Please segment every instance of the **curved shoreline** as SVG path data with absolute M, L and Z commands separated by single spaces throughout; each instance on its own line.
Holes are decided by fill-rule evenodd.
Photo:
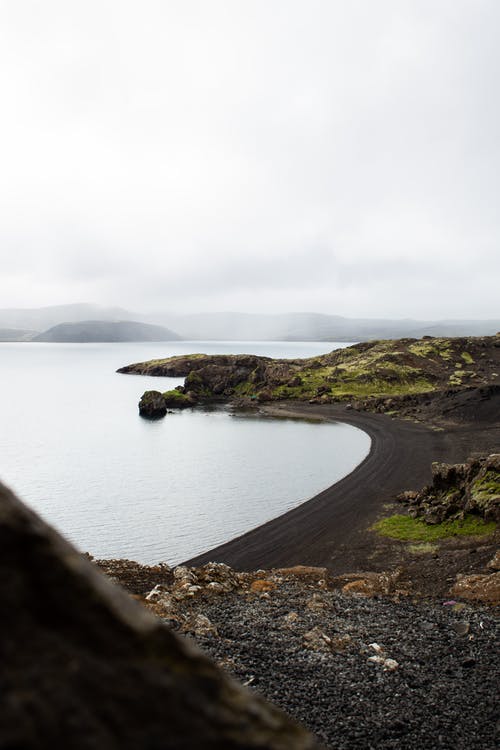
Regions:
M 238 570 L 250 570 L 292 566 L 297 564 L 321 566 L 336 574 L 368 568 L 371 543 L 368 527 L 376 520 L 384 504 L 406 489 L 418 489 L 430 481 L 432 461 L 458 462 L 465 460 L 472 451 L 490 448 L 495 442 L 489 431 L 479 424 L 441 430 L 379 414 L 349 410 L 341 405 L 314 405 L 293 403 L 271 408 L 273 416 L 311 417 L 347 423 L 366 431 L 372 441 L 369 454 L 350 474 L 299 506 L 215 548 L 185 561 L 187 565 L 198 566 L 211 561 L 223 562 Z

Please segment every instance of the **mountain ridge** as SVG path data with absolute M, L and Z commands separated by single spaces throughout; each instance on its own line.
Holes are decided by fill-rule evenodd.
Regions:
M 0 309 L 0 329 L 9 329 L 9 340 L 26 340 L 26 330 L 42 333 L 57 325 L 93 321 L 123 322 L 128 321 L 163 326 L 176 333 L 178 337 L 185 340 L 296 341 L 341 341 L 348 342 L 408 337 L 419 338 L 426 335 L 449 336 L 494 335 L 500 328 L 500 318 L 483 320 L 451 319 L 422 321 L 409 318 L 396 319 L 384 318 L 348 318 L 343 316 L 323 313 L 299 312 L 269 314 L 257 313 L 223 312 L 176 314 L 164 312 L 144 313 L 131 312 L 121 307 L 106 307 L 84 303 L 24 309 Z M 15 329 L 19 329 L 19 339 L 13 338 Z

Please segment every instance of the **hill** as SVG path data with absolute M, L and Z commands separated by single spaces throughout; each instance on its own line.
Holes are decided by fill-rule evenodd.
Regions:
M 186 378 L 182 393 L 190 400 L 236 400 L 266 402 L 288 399 L 316 403 L 350 402 L 357 408 L 393 411 L 412 408 L 424 398 L 437 394 L 449 400 L 450 392 L 465 392 L 469 389 L 494 389 L 487 397 L 493 397 L 500 386 L 500 335 L 488 337 L 435 338 L 388 340 L 361 343 L 312 358 L 291 360 L 245 355 L 212 355 L 196 354 L 134 364 L 121 368 L 118 372 Z
M 268 315 L 230 312 L 228 313 L 201 313 L 186 315 L 170 315 L 158 314 L 149 318 L 150 322 L 161 323 L 173 328 L 186 340 L 225 340 L 344 341 L 349 342 L 407 337 L 419 338 L 425 335 L 442 336 L 459 336 L 494 335 L 500 328 L 500 320 L 459 320 L 425 321 L 406 319 L 383 319 L 347 318 L 342 316 L 303 312 Z
M 0 328 L 17 329 L 27 329 L 39 332 L 63 323 L 74 323 L 90 321 L 137 321 L 166 327 L 176 332 L 184 340 L 238 340 L 245 341 L 268 340 L 299 341 L 340 341 L 349 342 L 408 337 L 419 338 L 425 335 L 442 336 L 479 336 L 492 335 L 500 330 L 500 319 L 484 320 L 453 320 L 423 321 L 408 319 L 386 319 L 348 318 L 336 315 L 302 312 L 275 314 L 261 314 L 234 312 L 196 313 L 179 315 L 160 311 L 154 314 L 143 314 L 116 307 L 107 307 L 88 304 L 73 304 L 27 309 L 0 309 Z
M 168 328 L 132 321 L 121 321 L 117 322 L 103 321 L 87 321 L 76 323 L 63 323 L 55 326 L 33 338 L 34 342 L 75 342 L 79 343 L 90 342 L 115 342 L 138 341 L 169 341 L 178 340 L 179 336 Z
M 31 341 L 33 337 L 37 335 L 38 331 L 32 330 L 26 330 L 14 328 L 0 328 L 0 342 L 14 342 Z

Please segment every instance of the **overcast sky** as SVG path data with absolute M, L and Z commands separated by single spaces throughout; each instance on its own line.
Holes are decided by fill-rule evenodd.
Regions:
M 86 301 L 144 311 L 317 311 L 357 317 L 500 317 L 500 116 L 500 0 L 20 0 L 0 0 L 0 307 L 24 307 Z

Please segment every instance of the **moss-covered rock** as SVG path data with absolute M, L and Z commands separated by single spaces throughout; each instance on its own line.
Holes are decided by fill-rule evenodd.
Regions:
M 475 388 L 492 384 L 500 367 L 500 336 L 459 338 L 411 339 L 365 342 L 308 359 L 274 359 L 252 355 L 214 355 L 196 354 L 139 363 L 122 368 L 118 372 L 163 376 L 182 376 L 186 378 L 184 388 L 185 393 L 192 392 L 198 399 L 224 401 L 245 398 L 258 400 L 258 393 L 270 394 L 273 400 L 289 399 L 319 403 L 328 403 L 333 401 L 356 402 L 358 408 L 386 411 L 384 400 L 423 396 L 456 388 Z M 474 370 L 464 368 L 474 362 Z
M 463 520 L 469 513 L 488 521 L 500 523 L 500 454 L 493 454 L 486 457 L 470 460 L 466 463 L 453 465 L 437 463 L 433 464 L 433 480 L 431 485 L 425 487 L 419 492 L 405 492 L 398 497 L 399 501 L 408 506 L 411 517 L 421 519 L 428 524 L 440 524 L 449 520 Z
M 162 395 L 167 408 L 178 408 L 182 409 L 191 407 L 196 404 L 197 400 L 195 396 L 192 392 L 186 393 L 183 390 L 177 389 L 166 391 Z
M 149 390 L 144 393 L 139 402 L 139 412 L 141 416 L 150 419 L 157 419 L 165 416 L 167 409 L 167 405 L 163 396 L 159 391 Z

